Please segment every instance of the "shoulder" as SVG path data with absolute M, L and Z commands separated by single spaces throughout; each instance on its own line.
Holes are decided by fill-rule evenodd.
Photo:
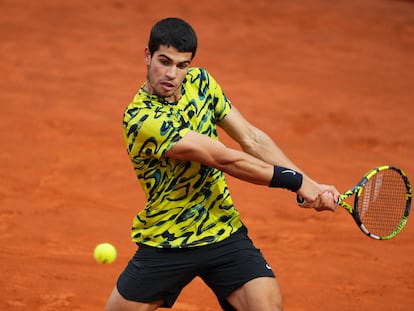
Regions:
M 141 87 L 140 89 L 135 95 L 132 100 L 127 106 L 124 111 L 124 116 L 135 115 L 140 112 L 158 111 L 157 107 L 158 108 L 162 107 L 162 105 L 159 100 L 156 96 L 152 96 L 150 95 Z
M 205 69 L 200 67 L 193 67 L 189 69 L 187 74 L 186 79 L 189 82 L 200 81 L 208 81 L 213 79 L 212 75 Z
M 205 93 L 209 91 L 214 91 L 221 90 L 220 86 L 213 76 L 212 76 L 210 72 L 203 68 L 199 67 L 191 67 L 188 72 L 184 84 L 188 86 L 197 87 L 200 93 Z
M 194 76 L 201 75 L 209 75 L 208 71 L 205 69 L 201 67 L 191 67 L 188 71 L 188 75 Z

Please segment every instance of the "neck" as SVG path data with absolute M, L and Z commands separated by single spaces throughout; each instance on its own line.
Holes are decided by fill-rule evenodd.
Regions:
M 177 92 L 176 92 L 170 96 L 162 96 L 154 92 L 154 89 L 151 87 L 149 82 L 147 80 L 143 88 L 149 95 L 158 97 L 166 102 L 172 102 L 170 103 L 178 102 L 181 97 L 181 88 L 178 89 Z

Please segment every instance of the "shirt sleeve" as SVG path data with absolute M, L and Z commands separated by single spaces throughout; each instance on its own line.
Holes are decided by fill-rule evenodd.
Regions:
M 204 69 L 200 69 L 201 73 L 201 80 L 205 82 L 209 87 L 201 88 L 209 91 L 212 97 L 212 101 L 214 112 L 216 122 L 221 120 L 230 112 L 231 108 L 231 103 L 224 93 L 221 87 L 218 83 L 213 76 Z
M 178 142 L 190 129 L 183 127 L 179 120 L 164 112 L 150 109 L 132 109 L 127 109 L 124 115 L 124 137 L 129 155 L 130 155 L 131 159 L 136 161 L 143 158 L 160 158 Z
M 213 101 L 215 109 L 216 121 L 220 121 L 221 120 L 230 112 L 231 108 L 231 104 L 230 100 L 226 97 L 220 86 L 214 79 L 215 78 L 211 78 L 212 80 L 212 89 L 214 90 L 214 94 Z

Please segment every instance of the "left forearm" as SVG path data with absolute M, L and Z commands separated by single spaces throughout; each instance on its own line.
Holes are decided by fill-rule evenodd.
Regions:
M 247 153 L 266 162 L 274 165 L 278 165 L 293 169 L 299 171 L 301 171 L 287 156 L 280 148 L 270 137 L 269 135 L 258 129 L 255 129 L 251 139 L 247 142 L 241 144 L 242 149 Z

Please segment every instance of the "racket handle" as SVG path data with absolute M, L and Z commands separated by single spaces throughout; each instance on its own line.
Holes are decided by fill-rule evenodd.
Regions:
M 305 204 L 305 199 L 297 194 L 296 197 L 296 201 L 299 206 L 301 206 Z
M 299 206 L 301 206 L 305 204 L 305 199 L 302 197 L 298 195 L 296 195 L 296 201 Z M 339 197 L 336 203 L 337 204 L 339 204 L 341 202 L 341 198 Z

